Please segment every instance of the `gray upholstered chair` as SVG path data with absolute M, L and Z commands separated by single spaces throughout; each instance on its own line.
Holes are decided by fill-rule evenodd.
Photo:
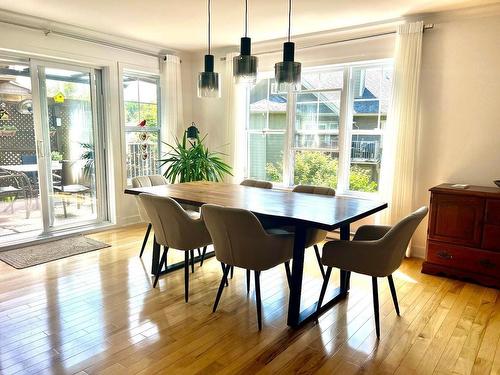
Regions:
M 168 185 L 168 180 L 164 176 L 160 175 L 148 175 L 146 176 L 139 176 L 132 178 L 132 187 L 135 188 L 163 185 Z M 137 205 L 141 221 L 148 223 L 148 226 L 145 234 L 140 252 L 140 257 L 142 257 L 143 253 L 149 237 L 150 232 L 152 228 L 151 222 L 149 218 L 138 197 L 136 197 Z M 201 257 L 200 265 L 204 264 L 203 263 L 206 252 L 206 246 L 201 254 L 198 248 L 198 252 Z M 195 211 L 188 210 L 189 215 L 194 218 L 199 217 L 199 213 Z
M 293 234 L 280 229 L 266 231 L 254 214 L 247 210 L 223 207 L 215 205 L 203 205 L 201 211 L 208 230 L 212 238 L 216 257 L 221 263 L 224 271 L 217 294 L 213 309 L 215 313 L 218 304 L 231 267 L 238 267 L 254 271 L 257 308 L 258 326 L 260 331 L 262 326 L 261 315 L 260 272 L 284 263 L 288 281 L 290 276 L 289 262 L 292 256 L 294 238 Z
M 352 241 L 331 241 L 325 244 L 323 248 L 322 262 L 327 268 L 318 304 L 318 313 L 321 306 L 327 287 L 329 278 L 333 267 L 348 271 L 345 275 L 348 279 L 350 271 L 372 276 L 372 282 L 375 322 L 377 338 L 380 336 L 377 277 L 387 277 L 396 311 L 400 315 L 396 292 L 391 274 L 399 268 L 404 257 L 407 247 L 416 228 L 426 215 L 428 211 L 427 207 L 422 207 L 392 227 L 388 226 L 367 225 L 359 227 Z
M 318 229 L 308 229 L 306 237 L 306 248 L 313 246 L 315 251 L 316 258 L 321 272 L 323 277 L 325 277 L 325 272 L 323 267 L 321 263 L 321 258 L 318 245 L 320 243 L 326 239 L 328 232 L 324 230 Z M 331 188 L 318 186 L 306 185 L 298 185 L 294 187 L 293 192 L 312 194 L 331 196 L 335 196 L 335 190 Z
M 138 176 L 132 178 L 132 187 L 134 188 L 147 187 L 159 185 L 164 185 L 169 184 L 167 180 L 164 176 L 160 175 L 150 175 L 146 176 Z M 143 242 L 140 253 L 140 257 L 142 257 L 145 247 L 147 243 L 152 226 L 151 222 L 148 216 L 146 211 L 140 201 L 139 197 L 137 195 L 136 201 L 141 221 L 149 223 L 147 227 Z
M 208 246 L 212 241 L 202 217 L 197 217 L 185 210 L 174 200 L 168 197 L 164 197 L 147 194 L 140 194 L 139 198 L 150 220 L 155 232 L 155 239 L 159 245 L 165 247 L 163 252 L 153 286 L 156 287 L 161 270 L 164 264 L 166 268 L 167 254 L 169 248 L 180 250 L 185 252 L 185 301 L 188 302 L 189 282 L 189 256 L 191 253 L 191 266 L 193 269 L 194 255 L 194 249 Z
M 249 187 L 253 187 L 265 189 L 272 189 L 274 185 L 270 182 L 261 180 L 248 179 L 244 179 L 240 184 L 240 185 Z M 264 227 L 265 228 L 272 226 L 272 222 L 264 218 L 260 218 L 261 223 Z M 247 270 L 246 276 L 247 282 L 247 292 L 249 292 L 250 284 L 250 270 Z M 233 277 L 234 267 L 231 267 L 230 272 L 230 278 L 232 279 Z
M 243 186 L 262 188 L 267 189 L 272 189 L 273 187 L 272 183 L 267 181 L 258 180 L 250 179 L 245 179 L 239 184 Z

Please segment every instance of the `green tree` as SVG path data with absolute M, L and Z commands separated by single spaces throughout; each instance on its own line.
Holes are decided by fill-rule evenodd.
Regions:
M 295 159 L 294 184 L 305 184 L 337 188 L 338 178 L 338 159 L 330 157 L 328 154 L 322 152 L 308 151 L 296 152 Z M 378 187 L 376 182 L 371 179 L 370 171 L 357 166 L 351 166 L 349 183 L 351 190 L 367 192 L 376 192 Z M 267 178 L 271 181 L 277 182 L 282 181 L 283 175 L 282 163 L 268 163 L 266 167 Z

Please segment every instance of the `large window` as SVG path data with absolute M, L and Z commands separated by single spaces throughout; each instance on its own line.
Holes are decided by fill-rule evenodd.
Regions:
M 391 92 L 392 68 L 389 62 L 305 70 L 302 76 L 302 88 L 300 92 L 274 93 L 274 79 L 263 76 L 249 93 L 249 119 L 247 129 L 247 176 L 251 178 L 264 179 L 288 186 L 299 184 L 310 184 L 333 187 L 340 192 L 361 192 L 372 193 L 378 191 L 382 148 L 382 139 Z
M 126 154 L 127 180 L 129 184 L 133 177 L 145 175 L 158 174 L 158 168 L 160 133 L 159 78 L 155 76 L 146 76 L 129 73 L 123 74 L 123 90 L 126 147 Z

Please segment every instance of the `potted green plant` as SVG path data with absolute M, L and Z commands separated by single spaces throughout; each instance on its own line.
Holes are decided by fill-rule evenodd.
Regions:
M 15 126 L 11 125 L 5 125 L 1 127 L 0 128 L 0 135 L 6 137 L 13 137 L 17 133 L 17 129 Z
M 170 183 L 197 181 L 213 181 L 217 182 L 222 181 L 225 175 L 232 175 L 231 170 L 232 168 L 222 160 L 223 153 L 210 151 L 204 144 L 205 137 L 201 138 L 197 135 L 191 139 L 187 140 L 187 133 L 185 132 L 181 141 L 175 138 L 175 145 L 166 144 L 170 149 L 159 162 L 161 166 L 167 165 L 164 175 Z

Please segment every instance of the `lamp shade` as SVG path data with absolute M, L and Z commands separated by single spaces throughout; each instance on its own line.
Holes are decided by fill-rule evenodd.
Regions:
M 188 139 L 196 139 L 198 135 L 199 131 L 195 125 L 194 121 L 191 126 L 189 126 L 186 130 L 186 135 Z
M 214 67 L 214 55 L 205 55 L 205 67 L 204 71 L 199 73 L 198 78 L 198 83 L 197 87 L 198 97 L 207 97 L 216 98 L 220 97 L 220 79 L 219 74 L 213 71 Z
M 278 87 L 278 91 L 286 91 L 289 89 L 297 91 L 301 89 L 301 63 L 294 61 L 294 50 L 295 44 L 291 42 L 285 42 L 283 52 L 283 61 L 275 64 L 275 79 Z
M 241 44 L 240 55 L 233 57 L 233 72 L 235 83 L 242 84 L 255 85 L 257 78 L 257 73 L 258 61 L 257 57 L 251 55 L 251 39 L 247 37 L 241 37 Z

